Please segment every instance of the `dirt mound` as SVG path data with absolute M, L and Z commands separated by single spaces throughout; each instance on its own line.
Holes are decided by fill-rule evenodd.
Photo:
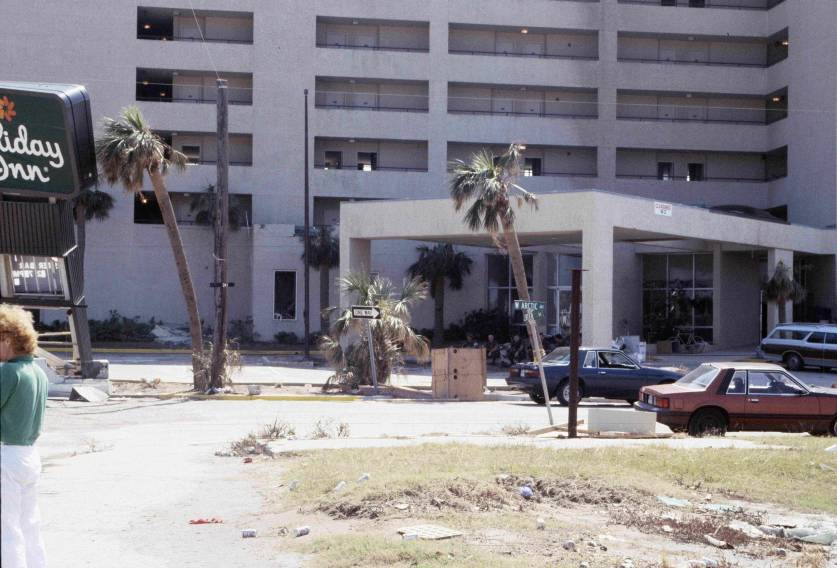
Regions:
M 546 501 L 564 506 L 581 505 L 638 505 L 648 503 L 650 495 L 634 489 L 629 490 L 607 485 L 600 481 L 582 478 L 556 479 L 542 479 L 509 475 L 501 475 L 496 478 L 496 483 L 508 490 L 518 492 L 520 487 L 526 486 L 532 489 L 533 495 L 532 499 L 537 502 Z

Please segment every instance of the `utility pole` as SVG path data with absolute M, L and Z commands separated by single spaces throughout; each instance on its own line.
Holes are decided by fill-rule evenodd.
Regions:
M 310 267 L 309 263 L 310 243 L 310 222 L 309 199 L 309 141 L 308 118 L 308 89 L 304 89 L 304 235 L 303 239 L 304 243 L 304 306 L 303 310 L 304 328 L 304 356 L 306 360 L 310 359 Z
M 227 227 L 229 215 L 228 184 L 229 159 L 228 136 L 228 89 L 226 80 L 217 79 L 217 175 L 214 218 L 214 272 L 215 302 L 216 311 L 213 344 L 210 387 L 219 389 L 223 387 L 224 368 L 226 364 L 227 330 L 227 296 L 228 292 L 227 241 Z
M 582 269 L 572 269 L 571 316 L 570 370 L 570 390 L 568 432 L 568 438 L 577 438 L 577 419 L 579 384 L 578 372 L 579 366 L 580 328 L 581 290 Z

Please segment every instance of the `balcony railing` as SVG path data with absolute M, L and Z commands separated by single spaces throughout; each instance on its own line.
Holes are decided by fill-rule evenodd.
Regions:
M 181 97 L 137 96 L 135 100 L 142 102 L 168 102 L 179 103 L 214 104 L 218 101 L 214 98 L 185 98 Z M 228 100 L 229 105 L 251 106 L 253 101 L 244 101 Z
M 218 160 L 206 160 L 188 159 L 188 164 L 193 165 L 216 165 Z M 229 165 L 234 166 L 246 166 L 248 167 L 253 165 L 252 160 L 248 161 L 229 161 Z
M 733 9 L 746 10 L 767 10 L 780 3 L 785 0 L 762 0 L 762 6 L 757 6 L 742 0 L 706 0 L 702 6 L 690 5 L 687 1 L 681 0 L 675 4 L 664 4 L 659 0 L 618 0 L 620 4 L 633 4 L 657 6 L 677 7 L 708 8 Z
M 540 112 L 504 111 L 482 110 L 468 110 L 452 109 L 448 108 L 448 114 L 483 115 L 519 117 L 559 118 L 584 119 L 598 119 L 598 113 L 592 114 L 554 113 Z
M 719 124 L 736 124 L 741 125 L 745 124 L 754 125 L 766 125 L 776 121 L 769 121 L 765 119 L 757 120 L 714 119 L 710 118 L 681 118 L 677 117 L 673 118 L 669 117 L 662 118 L 658 117 L 643 117 L 617 116 L 617 120 L 625 120 L 645 122 L 645 121 L 654 122 L 685 122 L 696 123 Z
M 388 51 L 423 53 L 429 53 L 429 48 L 406 47 L 396 46 L 377 46 L 346 44 L 337 44 L 317 42 L 315 47 L 324 48 L 344 49 L 355 50 Z
M 657 63 L 668 63 L 690 65 L 717 66 L 736 67 L 761 68 L 767 68 L 768 64 L 756 63 L 736 62 L 714 61 L 702 61 L 694 60 L 672 59 L 649 58 L 629 57 L 618 57 L 619 62 Z
M 149 34 L 138 34 L 136 38 L 144 40 L 173 41 L 182 41 L 201 42 L 203 41 L 215 43 L 237 44 L 244 45 L 252 45 L 254 40 L 244 40 L 232 39 L 214 38 L 210 36 L 205 36 L 204 38 L 196 37 L 179 36 L 171 35 Z
M 482 55 L 508 57 L 538 58 L 545 59 L 556 59 L 579 60 L 594 61 L 598 60 L 598 55 L 594 56 L 559 54 L 531 53 L 522 53 L 518 52 L 471 50 L 449 48 L 449 54 L 466 55 Z
M 617 174 L 616 179 L 633 179 L 663 181 L 686 181 L 691 183 L 710 182 L 730 182 L 753 183 L 763 183 L 786 176 L 775 176 L 769 177 L 767 176 L 758 178 L 748 177 L 721 177 L 705 176 L 701 179 L 691 180 L 686 176 L 667 176 L 664 180 L 657 175 L 631 174 Z
M 322 163 L 315 163 L 315 169 L 328 170 L 360 171 L 364 172 L 385 171 L 408 172 L 428 172 L 427 168 L 398 166 L 380 166 L 376 165 L 373 169 L 363 169 L 363 167 L 342 165 L 330 165 Z
M 341 104 L 324 104 L 318 103 L 314 108 L 323 109 L 363 110 L 379 111 L 402 112 L 425 113 L 429 112 L 428 108 L 419 108 L 399 107 L 376 105 L 363 105 Z

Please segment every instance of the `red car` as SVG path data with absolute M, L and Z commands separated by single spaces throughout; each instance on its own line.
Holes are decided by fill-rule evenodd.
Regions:
M 807 386 L 778 365 L 758 363 L 707 363 L 698 367 L 673 384 L 642 387 L 640 391 L 640 400 L 634 404 L 637 409 L 656 413 L 658 422 L 668 425 L 673 430 L 688 430 L 689 434 L 696 436 L 714 433 L 723 435 L 727 430 L 743 430 L 797 432 L 809 432 L 813 434 L 837 436 L 837 389 Z

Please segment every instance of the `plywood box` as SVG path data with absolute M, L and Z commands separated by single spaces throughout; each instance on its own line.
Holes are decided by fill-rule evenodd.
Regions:
M 634 409 L 608 408 L 589 408 L 587 414 L 587 423 L 588 431 L 596 433 L 615 432 L 621 432 L 646 435 L 654 434 L 656 426 L 656 413 L 639 411 Z
M 486 353 L 484 348 L 447 348 L 445 349 L 433 349 L 432 354 L 432 386 L 434 398 L 466 400 L 471 401 L 483 399 L 486 385 Z

